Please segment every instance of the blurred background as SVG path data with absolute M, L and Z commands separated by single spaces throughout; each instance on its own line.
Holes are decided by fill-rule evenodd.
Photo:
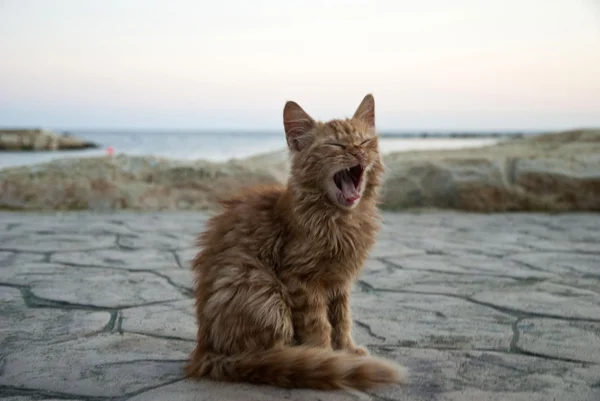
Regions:
M 118 152 L 161 155 L 173 158 L 223 160 L 284 148 L 281 114 L 285 100 L 295 100 L 317 119 L 350 116 L 366 92 L 376 95 L 378 130 L 383 134 L 510 133 L 527 133 L 600 125 L 600 3 L 594 0 L 422 0 L 226 1 L 216 2 L 183 0 L 6 0 L 0 1 L 0 128 L 42 128 L 68 132 L 101 145 L 101 149 L 92 149 L 60 156 L 98 155 L 111 145 Z M 467 138 L 416 140 L 387 137 L 382 143 L 382 151 L 488 144 L 490 139 Z M 5 154 L 0 154 L 1 167 L 56 158 L 57 154 Z
M 246 184 L 286 181 L 288 166 L 282 119 L 284 102 L 294 100 L 317 120 L 350 117 L 366 93 L 374 94 L 381 149 L 387 166 L 383 204 L 391 208 L 436 206 L 475 210 L 600 210 L 600 5 L 598 0 L 422 0 L 224 1 L 170 0 L 1 0 L 0 5 L 0 189 L 0 207 L 35 209 L 77 208 L 202 209 L 215 204 L 216 189 L 227 194 Z

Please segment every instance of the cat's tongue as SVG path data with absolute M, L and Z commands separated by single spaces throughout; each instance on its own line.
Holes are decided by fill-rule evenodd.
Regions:
M 341 191 L 346 200 L 352 202 L 356 200 L 360 197 L 360 194 L 355 186 L 353 181 L 351 177 L 350 177 L 348 173 L 343 173 L 341 179 Z

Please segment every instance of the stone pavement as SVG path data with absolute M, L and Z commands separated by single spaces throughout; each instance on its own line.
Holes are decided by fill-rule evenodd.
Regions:
M 0 213 L 0 399 L 13 401 L 54 400 L 200 401 L 207 400 L 511 400 L 600 401 L 600 214 L 513 214 L 473 215 L 448 212 L 416 214 L 385 214 L 385 228 L 354 294 L 355 338 L 375 353 L 395 360 L 409 367 L 411 375 L 406 386 L 394 386 L 367 393 L 285 390 L 264 386 L 182 381 L 182 366 L 193 345 L 195 326 L 191 296 L 192 277 L 187 264 L 195 252 L 193 245 L 195 235 L 202 230 L 206 215 L 189 213 L 126 213 L 110 214 L 40 214 Z

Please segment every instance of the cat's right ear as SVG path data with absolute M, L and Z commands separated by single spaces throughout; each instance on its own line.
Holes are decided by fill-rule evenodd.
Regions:
M 283 116 L 284 129 L 288 146 L 292 151 L 297 152 L 301 151 L 309 146 L 313 139 L 313 135 L 312 131 L 315 126 L 315 121 L 296 103 L 292 101 L 287 101 L 284 107 Z

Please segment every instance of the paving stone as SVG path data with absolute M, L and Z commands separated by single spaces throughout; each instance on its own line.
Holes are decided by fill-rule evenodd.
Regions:
M 121 312 L 122 321 L 121 328 L 123 331 L 155 336 L 170 337 L 191 340 L 195 340 L 197 330 L 194 305 L 193 299 L 185 300 L 154 305 L 131 308 L 125 310 Z
M 136 232 L 141 233 L 149 232 L 152 233 L 158 231 L 170 233 L 184 233 L 196 235 L 203 228 L 208 216 L 202 213 L 171 212 L 153 213 L 135 213 L 119 214 L 119 220 Z
M 370 257 L 374 258 L 387 257 L 402 257 L 418 255 L 424 255 L 426 250 L 411 248 L 401 244 L 397 239 L 389 238 L 383 238 L 378 241 L 373 248 L 370 253 Z
M 451 297 L 438 295 L 408 294 L 386 292 L 376 293 L 355 292 L 352 299 L 353 317 L 358 321 L 369 326 L 374 337 L 385 338 L 384 344 L 395 345 L 408 345 L 418 347 L 464 348 L 462 349 L 479 348 L 505 350 L 509 348 L 512 335 L 511 324 L 516 318 L 485 306 L 478 305 L 468 301 Z
M 475 274 L 453 274 L 424 270 L 408 270 L 391 267 L 385 269 L 386 265 L 379 261 L 368 261 L 367 268 L 376 265 L 382 266 L 384 270 L 379 271 L 368 269 L 361 278 L 364 282 L 377 289 L 414 292 L 468 296 L 484 291 L 519 285 L 522 281 L 526 282 L 530 279 L 518 279 Z
M 26 263 L 35 262 L 41 262 L 47 257 L 42 254 L 31 253 L 17 252 L 6 252 L 0 251 L 0 268 L 15 265 L 21 265 Z
M 46 234 L 29 234 L 18 236 L 11 235 L 10 238 L 6 238 L 0 242 L 0 250 L 12 250 L 28 252 L 56 252 L 65 251 L 88 250 L 103 248 L 107 248 L 115 245 L 116 240 L 116 236 L 112 235 L 92 235 L 70 234 L 64 234 L 51 231 Z
M 180 291 L 171 285 L 163 278 L 151 273 L 139 272 L 131 272 L 123 270 L 98 268 L 81 268 L 67 267 L 59 265 L 38 263 L 0 269 L 0 283 L 29 286 L 31 292 L 34 296 L 45 300 L 63 302 L 76 305 L 80 305 L 109 308 L 115 308 L 141 305 L 151 303 L 179 300 L 187 298 Z
M 419 271 L 428 270 L 436 272 L 445 272 L 450 273 L 491 275 L 501 277 L 526 278 L 546 278 L 553 277 L 556 275 L 540 269 L 530 268 L 521 264 L 508 260 L 481 255 L 465 254 L 461 256 L 431 254 L 422 256 L 415 256 L 404 258 L 386 258 L 386 260 L 403 269 L 410 269 Z
M 193 289 L 194 281 L 194 277 L 191 269 L 184 269 L 178 268 L 176 269 L 173 268 L 169 269 L 161 269 L 159 273 L 163 276 L 169 278 L 173 284 L 181 288 L 186 289 L 190 291 Z
M 73 234 L 98 235 L 126 235 L 135 233 L 128 227 L 118 221 L 114 221 L 107 217 L 106 220 L 96 220 L 88 216 L 82 215 L 77 219 L 72 218 L 66 220 L 64 219 L 52 218 L 37 224 L 21 224 L 13 228 L 10 232 L 13 235 L 29 235 L 34 234 L 47 235 L 52 233 Z
M 478 400 L 513 401 L 524 401 L 529 400 L 544 401 L 553 400 L 594 401 L 600 393 L 600 388 L 593 387 L 600 374 L 600 366 L 584 367 L 580 364 L 514 354 L 491 352 L 398 348 L 381 354 L 406 366 L 409 370 L 409 382 L 404 386 L 392 386 L 372 392 L 373 394 L 387 400 L 409 400 L 414 401 L 439 400 L 474 401 Z
M 0 386 L 10 386 L 16 388 L 62 393 L 67 395 L 109 397 L 118 397 L 172 382 L 181 378 L 184 360 L 192 350 L 193 343 L 185 341 L 159 339 L 132 334 L 100 334 L 91 338 L 82 338 L 56 344 L 35 346 L 6 355 L 3 361 L 3 367 L 0 371 Z
M 510 259 L 524 263 L 531 267 L 548 271 L 568 276 L 575 274 L 577 275 L 588 274 L 600 279 L 600 254 L 584 254 L 557 252 L 530 252 L 532 253 L 519 254 L 511 256 Z
M 76 252 L 63 252 L 51 255 L 51 262 L 83 266 L 95 266 L 133 270 L 154 270 L 164 268 L 168 268 L 179 267 L 172 252 L 150 248 L 148 249 L 133 250 L 111 249 L 106 249 Z
M 471 297 L 477 301 L 526 313 L 532 313 L 562 318 L 569 318 L 592 319 L 600 320 L 600 294 L 593 291 L 547 282 L 543 282 L 495 291 L 485 291 Z
M 0 357 L 8 349 L 15 349 L 30 346 L 37 343 L 46 343 L 65 340 L 77 336 L 84 336 L 94 334 L 106 328 L 111 319 L 111 313 L 102 311 L 91 311 L 42 308 L 28 308 L 19 289 L 0 286 L 0 351 Z
M 200 250 L 197 246 L 192 248 L 187 248 L 179 250 L 175 252 L 183 269 L 188 270 L 191 268 L 191 263 L 192 261 Z
M 192 234 L 188 234 L 177 232 L 162 232 L 145 233 L 122 236 L 119 239 L 119 245 L 126 248 L 137 249 L 147 249 L 147 248 L 163 250 L 174 250 L 182 248 L 186 248 L 194 246 L 196 236 Z
M 520 349 L 537 354 L 580 361 L 600 363 L 600 323 L 588 322 L 567 321 L 554 319 L 523 319 L 517 326 L 519 333 L 519 338 L 517 345 Z

